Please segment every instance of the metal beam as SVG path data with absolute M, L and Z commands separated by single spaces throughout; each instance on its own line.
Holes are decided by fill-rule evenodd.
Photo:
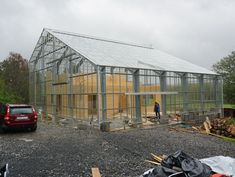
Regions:
M 43 49 L 44 49 L 44 45 L 42 46 L 41 46 L 40 50 L 38 52 L 37 57 L 36 55 L 35 60 L 33 60 L 35 64 L 35 67 L 39 59 Z M 44 37 L 42 35 L 42 40 L 44 40 Z
M 73 76 L 72 71 L 72 60 L 71 62 L 72 55 L 69 60 L 69 74 L 68 83 L 69 81 L 68 87 L 69 93 L 66 94 L 68 94 L 70 98 L 69 97 L 70 101 L 69 106 L 70 111 L 70 115 L 74 121 L 73 111 L 75 103 L 74 104 L 73 95 L 73 81 L 72 74 Z M 71 48 L 69 51 L 70 55 L 72 52 Z
M 102 105 L 102 123 L 105 122 L 106 122 L 107 116 L 107 108 L 106 101 L 107 103 L 106 96 L 106 69 L 105 67 L 101 67 L 100 70 L 100 81 L 101 87 L 100 85 L 101 89 Z
M 72 56 L 76 54 L 77 53 L 74 53 L 66 55 L 63 53 L 61 57 L 53 60 L 53 61 L 48 62 L 46 63 L 47 65 L 52 63 L 59 62 L 60 62 L 64 59 Z
M 223 105 L 223 85 L 222 83 L 223 81 L 221 76 L 217 76 L 215 77 L 214 77 L 213 81 L 214 91 L 215 105 L 217 110 L 219 110 L 220 114 L 221 112 L 220 117 L 222 117 L 224 116 Z M 221 83 L 219 82 L 220 80 L 221 82 Z
M 141 106 L 140 99 L 140 95 L 135 95 L 135 102 L 136 112 L 135 110 L 136 114 L 136 123 L 140 123 L 142 122 L 141 113 Z M 140 84 L 139 73 L 139 69 L 137 69 L 133 74 L 133 84 L 134 92 L 137 93 L 140 91 Z
M 44 45 L 43 47 L 42 45 L 36 57 L 34 64 L 34 105 L 37 106 L 37 92 L 38 94 L 37 87 L 37 67 L 36 69 L 38 61 L 38 57 L 40 56 L 44 49 Z M 38 88 L 40 89 L 42 87 L 39 86 Z M 43 40 L 45 40 L 43 36 L 42 39 Z
M 214 77 L 213 81 L 214 91 L 214 95 L 216 108 L 218 108 L 220 104 L 219 96 L 218 91 L 219 91 L 218 78 L 216 77 Z
M 188 97 L 188 77 L 187 79 L 188 74 L 186 73 L 185 73 L 181 75 L 181 80 L 183 95 L 183 110 L 184 112 L 188 112 L 188 100 L 189 102 Z
M 39 57 L 37 57 L 37 59 L 44 58 L 44 57 L 49 55 L 53 53 L 54 52 L 58 51 L 66 47 L 67 46 L 63 46 L 61 47 L 60 47 L 56 49 L 46 53 L 46 54 L 43 55 Z
M 221 101 L 221 118 L 224 117 L 224 105 L 223 92 L 223 80 L 222 76 L 220 76 L 221 82 L 221 86 L 220 84 L 221 90 L 221 99 L 220 97 Z
M 201 109 L 204 113 L 205 107 L 205 102 L 204 104 L 205 98 L 205 92 L 204 88 L 205 90 L 204 85 L 204 75 L 202 74 L 198 77 L 199 81 L 199 84 L 200 98 Z
M 55 39 L 53 38 L 55 37 L 50 37 L 49 39 L 49 34 L 48 36 L 49 32 L 46 36 L 41 36 L 43 37 L 47 40 L 43 40 L 43 42 L 34 48 L 36 49 L 42 46 L 43 45 L 44 45 L 49 42 Z
M 160 79 L 160 91 L 162 92 L 167 91 L 166 78 L 166 72 L 162 72 L 160 76 L 159 75 Z M 162 115 L 166 115 L 166 95 L 161 95 L 161 100 L 162 104 L 161 109 L 162 107 Z
M 77 72 L 78 70 L 85 60 L 86 59 L 82 58 L 80 60 L 76 65 L 76 66 Z
M 52 114 L 53 112 L 52 122 L 55 123 L 56 117 L 55 117 L 57 113 L 56 110 L 56 103 L 57 105 L 56 100 L 57 102 L 56 98 L 57 100 L 56 95 L 56 87 L 52 85 L 52 95 L 51 93 L 52 101 L 51 105 L 52 107 Z M 52 83 L 56 81 L 57 70 L 57 66 L 55 62 L 52 69 L 52 78 L 53 82 Z M 55 39 L 53 39 L 53 50 L 55 50 Z M 52 53 L 52 60 L 56 59 L 55 58 L 55 53 Z M 53 38 L 55 38 L 54 36 Z
M 166 71 L 162 71 L 152 70 L 155 74 L 156 73 L 157 76 L 159 76 L 165 72 Z
M 177 92 L 133 92 L 131 93 L 130 91 L 129 93 L 125 93 L 125 95 L 175 95 L 179 93 Z M 122 93 L 121 91 L 120 93 Z
M 100 95 L 101 97 L 100 92 L 100 70 L 99 66 L 97 66 L 96 71 L 97 75 L 96 76 L 96 81 L 97 85 L 96 83 L 97 87 L 96 89 L 97 91 L 97 103 L 96 101 L 97 107 L 97 111 L 98 121 L 98 125 L 100 125 L 100 116 L 101 118 L 100 111 Z

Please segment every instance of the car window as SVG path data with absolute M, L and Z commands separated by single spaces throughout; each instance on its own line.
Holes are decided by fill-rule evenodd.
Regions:
M 33 113 L 33 111 L 32 107 L 12 107 L 10 108 L 10 112 L 11 116 L 13 114 L 28 114 Z

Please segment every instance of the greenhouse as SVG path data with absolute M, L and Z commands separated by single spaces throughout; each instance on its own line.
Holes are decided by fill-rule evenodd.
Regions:
M 65 119 L 98 125 L 105 123 L 109 123 L 111 127 L 125 127 L 125 123 L 135 125 L 147 122 L 147 118 L 155 115 L 153 109 L 155 101 L 160 104 L 161 117 L 166 117 L 172 114 L 176 114 L 186 121 L 197 120 L 206 116 L 213 117 L 222 117 L 222 111 L 223 99 L 222 80 L 221 76 L 211 71 L 150 47 L 106 39 L 49 29 L 44 29 L 36 45 L 29 62 L 30 72 L 30 101 L 37 109 L 42 111 L 45 117 L 52 117 L 56 122 Z

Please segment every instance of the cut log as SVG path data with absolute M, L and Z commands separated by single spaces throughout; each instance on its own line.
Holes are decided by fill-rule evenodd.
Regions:
M 235 137 L 235 125 L 230 125 L 228 129 L 228 131 L 231 135 Z
M 206 133 L 208 133 L 209 135 L 210 131 L 207 121 L 206 123 L 206 120 L 203 124 L 206 131 Z
M 212 128 L 211 123 L 211 122 L 208 116 L 206 118 L 207 125 L 208 123 L 208 128 L 211 129 Z

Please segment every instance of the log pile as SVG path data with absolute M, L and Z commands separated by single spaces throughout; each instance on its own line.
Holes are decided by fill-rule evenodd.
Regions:
M 231 118 L 225 118 L 223 119 L 215 119 L 211 120 L 211 127 L 210 132 L 215 134 L 224 136 L 229 137 L 235 137 L 235 125 L 233 124 L 229 124 L 229 119 L 233 119 Z

